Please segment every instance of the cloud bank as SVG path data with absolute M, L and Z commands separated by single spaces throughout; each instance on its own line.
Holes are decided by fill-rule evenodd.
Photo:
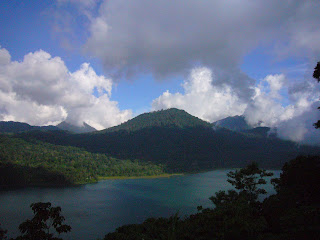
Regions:
M 41 125 L 56 124 L 64 120 L 77 125 L 81 125 L 84 121 L 96 128 L 100 129 L 116 125 L 131 118 L 132 113 L 128 110 L 122 111 L 118 108 L 117 102 L 110 100 L 112 88 L 112 80 L 108 79 L 103 76 L 98 76 L 88 63 L 82 64 L 78 70 L 70 73 L 61 58 L 57 57 L 53 57 L 48 53 L 42 50 L 25 55 L 23 61 L 12 61 L 9 53 L 6 49 L 2 48 L 0 50 L 0 119 L 6 121 L 20 121 L 35 125 Z
M 320 119 L 320 114 L 317 108 L 320 105 L 319 100 L 319 87 L 316 82 L 312 79 L 297 83 L 289 83 L 283 74 L 266 76 L 257 86 L 253 87 L 254 94 L 248 101 L 242 100 L 238 97 L 231 85 L 216 85 L 216 76 L 214 72 L 208 68 L 197 68 L 192 70 L 189 77 L 183 84 L 184 92 L 172 94 L 168 90 L 152 102 L 152 110 L 159 110 L 174 107 L 182 109 L 209 122 L 213 122 L 229 116 L 244 115 L 247 122 L 253 126 L 266 126 L 277 129 L 278 137 L 298 142 L 320 144 L 320 139 L 319 132 L 313 128 L 313 123 Z M 285 97 L 289 97 L 290 101 L 286 106 L 280 101 Z
M 114 72 L 114 76 L 124 76 L 128 78 L 144 71 L 151 72 L 158 79 L 163 79 L 180 74 L 184 74 L 196 65 L 205 66 L 215 71 L 216 76 L 215 85 L 229 84 L 240 98 L 250 98 L 254 94 L 251 87 L 256 83 L 239 70 L 244 56 L 254 49 L 260 46 L 269 47 L 271 56 L 279 58 L 302 54 L 309 57 L 319 56 L 320 48 L 319 14 L 320 6 L 320 1 L 302 1 L 298 0 L 286 1 L 271 0 L 267 1 L 232 0 L 228 1 L 220 0 L 211 1 L 195 0 L 182 1 L 174 0 L 153 1 L 145 0 L 127 1 L 120 0 L 116 1 L 103 1 L 100 6 L 98 14 L 90 20 L 89 37 L 84 47 L 87 53 L 100 59 L 108 73 Z

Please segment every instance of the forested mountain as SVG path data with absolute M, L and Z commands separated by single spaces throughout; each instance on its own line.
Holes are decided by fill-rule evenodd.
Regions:
M 244 116 L 235 116 L 231 117 L 228 117 L 217 121 L 213 123 L 212 124 L 214 128 L 214 129 L 219 130 L 219 128 L 224 128 L 232 131 L 239 132 L 250 135 L 250 136 L 263 137 L 268 137 L 273 138 L 277 137 L 276 128 L 271 131 L 271 128 L 267 127 L 256 127 L 254 128 L 247 123 Z
M 65 121 L 62 122 L 56 126 L 58 128 L 62 130 L 64 130 L 69 131 L 73 133 L 85 133 L 97 131 L 96 129 L 87 124 L 88 123 L 83 122 L 83 126 L 77 126 L 69 123 Z
M 126 160 L 120 160 L 101 154 L 94 154 L 75 147 L 65 146 L 59 146 L 37 141 L 28 141 L 10 136 L 0 134 L 0 186 L 10 186 L 17 185 L 21 186 L 30 185 L 61 185 L 94 182 L 100 177 L 121 176 L 141 176 L 158 175 L 165 172 L 162 166 L 145 162 Z
M 210 123 L 209 123 L 189 114 L 183 110 L 181 110 L 174 108 L 170 108 L 172 109 L 156 111 L 142 114 L 124 123 L 114 127 L 104 130 L 100 132 L 114 132 L 124 130 L 132 132 L 140 130 L 145 128 L 160 127 L 184 128 L 197 127 L 211 127 Z
M 280 168 L 287 161 L 299 155 L 312 154 L 320 154 L 320 147 L 300 146 L 295 143 L 272 137 L 267 137 L 262 134 L 241 133 L 222 128 L 214 130 L 210 124 L 195 117 L 183 111 L 174 109 L 160 111 L 143 114 L 117 127 L 93 133 L 81 134 L 71 134 L 67 132 L 59 131 L 44 132 L 42 131 L 35 131 L 23 133 L 16 135 L 27 140 L 36 139 L 54 144 L 80 147 L 89 152 L 104 153 L 117 158 L 124 159 L 137 159 L 165 165 L 169 171 L 173 172 L 206 170 L 221 167 L 242 167 L 253 161 L 258 162 L 261 167 L 268 168 Z
M 246 121 L 244 116 L 234 116 L 232 117 L 228 117 L 217 121 L 213 123 L 214 128 L 215 127 L 219 127 L 228 129 L 234 131 L 241 131 L 245 130 L 252 129 L 252 128 Z
M 27 131 L 38 130 L 58 130 L 60 129 L 55 126 L 32 126 L 26 123 L 17 122 L 11 121 L 0 121 L 0 133 L 15 133 Z

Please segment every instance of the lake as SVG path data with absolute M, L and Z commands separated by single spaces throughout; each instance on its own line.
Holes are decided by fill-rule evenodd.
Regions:
M 18 235 L 18 225 L 27 219 L 33 216 L 30 204 L 36 202 L 51 202 L 53 206 L 60 206 L 62 209 L 62 214 L 66 219 L 65 223 L 71 225 L 72 229 L 70 233 L 63 235 L 65 239 L 90 240 L 104 237 L 104 235 L 122 225 L 133 223 L 140 223 L 149 217 L 168 217 L 174 214 L 178 211 L 180 216 L 184 216 L 197 212 L 196 206 L 210 207 L 213 206 L 208 198 L 218 191 L 231 189 L 232 187 L 227 181 L 227 173 L 231 170 L 217 170 L 208 172 L 195 174 L 176 176 L 168 178 L 139 179 L 106 180 L 93 184 L 82 185 L 77 187 L 55 188 L 29 188 L 0 191 L 0 221 L 2 228 L 8 229 L 8 236 L 11 237 Z M 275 193 L 271 183 L 265 187 L 269 195 Z M 279 177 L 281 171 L 272 171 L 275 177 Z

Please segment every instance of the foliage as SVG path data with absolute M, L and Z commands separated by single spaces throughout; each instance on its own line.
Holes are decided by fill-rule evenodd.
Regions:
M 61 240 L 63 239 L 55 236 L 55 232 L 60 236 L 61 233 L 66 233 L 71 231 L 71 227 L 63 223 L 65 219 L 61 214 L 61 207 L 52 207 L 50 202 L 45 203 L 41 202 L 37 202 L 39 203 L 34 203 L 30 206 L 34 212 L 34 216 L 30 221 L 29 219 L 19 225 L 19 229 L 22 235 L 17 237 L 15 240 Z
M 7 234 L 7 230 L 1 228 L 1 223 L 0 226 L 0 240 L 6 240 L 7 239 L 6 234 Z
M 272 174 L 260 169 L 253 163 L 242 169 L 228 174 L 229 178 L 229 182 L 233 184 L 239 191 L 231 190 L 227 192 L 221 191 L 209 199 L 215 204 L 215 208 L 209 208 L 205 209 L 198 207 L 199 212 L 184 219 L 179 219 L 176 215 L 168 219 L 158 218 L 160 219 L 147 219 L 144 223 L 124 226 L 117 229 L 114 233 L 110 233 L 105 236 L 104 240 L 115 239 L 169 239 L 168 236 L 174 236 L 174 239 L 195 239 L 199 240 L 204 239 L 255 239 L 267 229 L 267 223 L 261 211 L 260 204 L 258 204 L 257 197 L 259 194 L 264 193 L 258 186 L 266 183 L 264 179 L 267 176 L 271 176 Z M 175 221 L 172 226 L 173 218 Z
M 26 123 L 17 122 L 9 121 L 0 121 L 0 133 L 16 133 L 34 130 L 41 130 L 45 131 L 50 130 L 58 130 L 60 129 L 56 127 L 51 125 L 49 126 L 32 126 Z
M 211 127 L 211 124 L 196 117 L 189 114 L 183 110 L 181 110 L 174 108 L 169 109 L 157 111 L 142 114 L 126 122 L 114 127 L 104 130 L 100 132 L 114 132 L 124 130 L 129 132 L 133 132 L 144 128 L 157 127 L 176 127 L 180 128 L 201 127 Z
M 320 147 L 299 145 L 298 147 L 295 143 L 274 138 L 251 136 L 252 134 L 234 132 L 226 129 L 215 130 L 211 127 L 198 126 L 181 128 L 176 126 L 153 126 L 134 131 L 121 130 L 112 132 L 101 132 L 77 135 L 58 131 L 46 132 L 36 131 L 20 134 L 17 136 L 29 141 L 35 139 L 57 145 L 72 146 L 84 149 L 89 152 L 107 154 L 118 159 L 128 159 L 132 160 L 137 159 L 148 162 L 165 165 L 167 170 L 171 172 L 189 172 L 212 169 L 220 167 L 228 168 L 231 167 L 244 167 L 251 162 L 257 160 L 260 166 L 267 168 L 276 168 L 280 169 L 285 162 L 299 155 L 312 154 L 320 154 Z
M 268 197 L 261 204 L 257 195 L 266 193 L 259 186 L 265 184 L 265 178 L 272 174 L 258 168 L 255 163 L 249 165 L 245 168 L 228 173 L 229 181 L 237 190 L 221 191 L 209 199 L 215 204 L 215 208 L 206 208 L 198 207 L 198 213 L 182 218 L 178 217 L 178 213 L 169 218 L 149 218 L 141 224 L 131 224 L 117 228 L 115 232 L 108 233 L 103 240 L 138 240 L 142 239 L 149 240 L 153 239 L 200 240 L 258 240 L 262 239 L 271 240 L 287 240 L 320 239 L 320 193 L 319 182 L 320 156 L 299 157 L 284 165 L 279 179 L 273 180 L 277 193 Z M 19 227 L 23 235 L 15 239 L 61 239 L 53 236 L 51 229 L 58 233 L 70 231 L 70 226 L 63 224 L 64 218 L 60 215 L 61 207 L 53 208 L 50 203 L 37 203 L 31 205 L 35 214 L 34 218 L 23 223 Z
M 313 78 L 315 78 L 319 83 L 320 81 L 320 62 L 317 62 L 317 64 L 315 68 L 314 67 Z
M 158 175 L 164 173 L 164 169 L 162 166 L 136 160 L 119 160 L 115 158 L 106 156 L 105 154 L 94 154 L 75 147 L 65 146 L 58 146 L 37 141 L 26 141 L 15 137 L 4 135 L 0 135 L 0 185 L 61 185 L 79 183 L 95 182 L 99 177 L 116 176 L 139 176 Z
M 315 78 L 319 83 L 320 81 L 320 62 L 317 62 L 317 64 L 315 68 L 314 67 L 313 78 Z M 318 120 L 315 124 L 314 122 L 314 127 L 318 129 L 319 127 L 320 129 L 320 120 Z M 317 108 L 320 109 L 320 107 Z
M 107 234 L 104 238 L 104 240 L 142 240 L 140 239 L 149 240 L 172 240 L 176 239 L 177 235 L 177 228 L 179 228 L 178 224 L 180 223 L 179 218 L 176 213 L 175 215 L 169 218 L 150 218 L 146 220 L 141 224 L 135 224 L 127 225 L 117 228 L 115 232 Z
M 198 207 L 198 213 L 189 216 L 182 219 L 177 219 L 174 225 L 174 239 L 193 240 L 256 240 L 260 239 L 277 240 L 287 240 L 320 239 L 320 221 L 319 198 L 320 192 L 319 183 L 320 157 L 298 157 L 283 167 L 283 172 L 279 179 L 273 181 L 277 190 L 277 194 L 269 196 L 261 203 L 258 199 L 258 194 L 266 194 L 259 186 L 265 183 L 265 177 L 271 176 L 271 174 L 258 168 L 256 164 L 250 164 L 245 168 L 229 173 L 229 182 L 235 186 L 237 190 L 221 191 L 209 199 L 215 204 L 215 208 L 206 208 Z M 122 226 L 112 233 L 107 234 L 104 239 L 168 239 L 168 233 L 171 225 L 169 223 L 171 219 L 157 218 L 148 219 L 144 223 Z
M 230 171 L 227 175 L 230 179 L 226 180 L 230 183 L 237 189 L 242 193 L 246 194 L 251 201 L 256 201 L 260 193 L 261 194 L 267 194 L 266 190 L 262 188 L 258 188 L 258 185 L 262 185 L 267 183 L 264 177 L 268 177 L 273 176 L 273 173 L 269 172 L 265 170 L 259 169 L 257 163 L 254 162 L 246 167 L 241 169 L 234 172 Z
M 320 190 L 319 186 L 320 178 L 320 156 L 311 156 L 307 157 L 299 156 L 283 166 L 280 178 L 273 181 L 277 191 L 276 195 L 272 196 L 265 200 L 263 205 L 264 213 L 270 227 L 270 231 L 274 234 L 279 234 L 285 239 L 320 239 Z

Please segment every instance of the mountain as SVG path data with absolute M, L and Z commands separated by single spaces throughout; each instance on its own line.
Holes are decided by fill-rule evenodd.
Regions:
M 78 126 L 68 123 L 65 121 L 62 122 L 56 126 L 58 128 L 62 130 L 68 131 L 74 133 L 87 133 L 97 131 L 96 129 L 87 124 L 88 123 L 83 122 L 83 126 Z
M 26 141 L 11 134 L 0 134 L 0 189 L 5 186 L 28 186 L 32 185 L 43 186 L 54 186 L 93 182 L 97 181 L 99 177 L 122 176 L 146 176 L 164 174 L 163 166 L 143 162 L 117 159 L 101 154 L 90 153 L 78 148 L 67 146 L 60 146 L 38 141 Z M 60 131 L 51 131 L 51 133 L 56 132 Z M 33 134 L 33 131 L 28 132 Z M 38 131 L 44 133 L 44 131 Z
M 196 127 L 202 126 L 203 127 L 211 127 L 210 123 L 209 123 L 189 114 L 183 110 L 180 110 L 175 108 L 171 108 L 171 109 L 156 111 L 142 114 L 126 122 L 114 127 L 102 131 L 99 133 L 108 132 L 114 132 L 123 130 L 131 132 L 137 131 L 145 128 L 158 127 L 175 127 L 179 128 Z
M 160 111 L 143 114 L 123 124 L 106 130 L 83 134 L 81 136 L 63 131 L 52 131 L 50 132 L 38 131 L 27 132 L 18 134 L 17 136 L 26 140 L 36 139 L 53 144 L 79 147 L 89 152 L 98 153 L 103 153 L 121 159 L 129 159 L 133 160 L 137 159 L 158 164 L 164 165 L 169 172 L 180 172 L 206 170 L 222 167 L 243 167 L 252 161 L 256 161 L 260 167 L 269 168 L 280 168 L 283 164 L 299 155 L 320 155 L 320 148 L 316 147 L 300 145 L 290 141 L 285 141 L 278 138 L 271 138 L 264 135 L 265 128 L 254 130 L 263 133 L 258 135 L 250 133 L 236 132 L 225 128 L 213 129 L 210 124 L 195 117 L 181 110 L 175 109 L 169 109 Z
M 220 127 L 228 129 L 234 131 L 241 131 L 251 129 L 253 128 L 249 125 L 247 123 L 244 117 L 245 116 L 234 116 L 232 117 L 228 117 L 217 121 L 213 123 L 213 126 L 216 127 Z
M 256 127 L 254 128 L 249 125 L 246 121 L 244 117 L 245 116 L 234 116 L 232 117 L 228 117 L 217 121 L 212 124 L 214 128 L 214 129 L 218 130 L 222 128 L 224 128 L 233 131 L 238 132 L 252 136 L 261 137 L 273 137 L 273 138 L 277 137 L 276 129 L 273 129 L 273 131 L 269 131 L 272 129 L 268 127 Z
M 17 133 L 26 131 L 39 130 L 58 130 L 60 129 L 56 127 L 51 125 L 49 126 L 32 126 L 26 123 L 10 121 L 0 121 L 0 133 Z

